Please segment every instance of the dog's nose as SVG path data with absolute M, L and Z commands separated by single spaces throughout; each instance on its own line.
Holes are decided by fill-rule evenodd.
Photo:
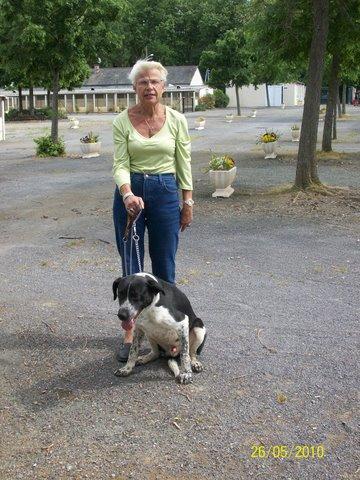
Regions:
M 119 309 L 118 313 L 118 317 L 120 320 L 121 321 L 125 321 L 129 319 L 129 313 L 128 309 L 124 308 L 120 309 Z

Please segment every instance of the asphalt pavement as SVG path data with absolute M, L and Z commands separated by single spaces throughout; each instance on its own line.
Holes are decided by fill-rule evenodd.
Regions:
M 231 124 L 224 123 L 224 111 L 205 112 L 208 122 L 204 131 L 193 130 L 194 114 L 187 114 L 192 137 L 196 208 L 194 224 L 182 234 L 177 262 L 177 281 L 208 328 L 208 339 L 201 358 L 206 368 L 189 386 L 177 386 L 163 359 L 136 369 L 133 375 L 123 380 L 112 375 L 117 365 L 115 356 L 122 334 L 112 296 L 112 282 L 120 273 L 112 226 L 111 131 L 112 115 L 80 115 L 80 130 L 69 130 L 67 121 L 60 122 L 60 132 L 64 135 L 69 156 L 61 159 L 35 159 L 31 137 L 47 130 L 49 123 L 7 124 L 8 139 L 0 146 L 1 189 L 0 350 L 1 479 L 167 479 L 285 479 L 290 480 L 354 479 L 359 477 L 359 348 L 359 261 L 360 229 L 357 197 L 338 204 L 335 199 L 308 201 L 297 197 L 282 203 L 263 193 L 271 187 L 293 182 L 297 147 L 290 139 L 290 126 L 301 118 L 301 108 L 260 110 L 257 118 L 239 117 Z M 354 107 L 339 125 L 339 138 L 334 156 L 319 163 L 320 176 L 326 182 L 357 190 L 360 185 L 359 115 Z M 210 150 L 234 154 L 238 168 L 234 195 L 228 199 L 211 199 L 212 189 L 204 172 Z M 279 159 L 266 161 L 254 140 L 259 131 L 272 125 L 283 131 Z M 78 138 L 89 130 L 101 131 L 103 154 L 97 159 L 79 159 Z

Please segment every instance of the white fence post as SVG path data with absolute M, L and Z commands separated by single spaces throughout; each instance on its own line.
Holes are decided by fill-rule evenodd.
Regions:
M 0 97 L 0 141 L 3 140 L 5 140 L 5 97 Z

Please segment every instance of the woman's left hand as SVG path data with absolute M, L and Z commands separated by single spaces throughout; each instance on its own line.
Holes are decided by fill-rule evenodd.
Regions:
M 183 232 L 186 228 L 190 226 L 193 219 L 193 207 L 187 206 L 189 205 L 184 204 L 182 210 L 181 209 L 180 228 L 181 232 Z

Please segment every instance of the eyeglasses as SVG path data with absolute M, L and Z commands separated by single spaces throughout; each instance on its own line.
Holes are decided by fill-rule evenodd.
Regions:
M 136 82 L 139 87 L 147 87 L 148 85 L 153 87 L 157 87 L 164 81 L 160 79 L 148 79 L 142 78 L 144 79 L 140 79 Z

